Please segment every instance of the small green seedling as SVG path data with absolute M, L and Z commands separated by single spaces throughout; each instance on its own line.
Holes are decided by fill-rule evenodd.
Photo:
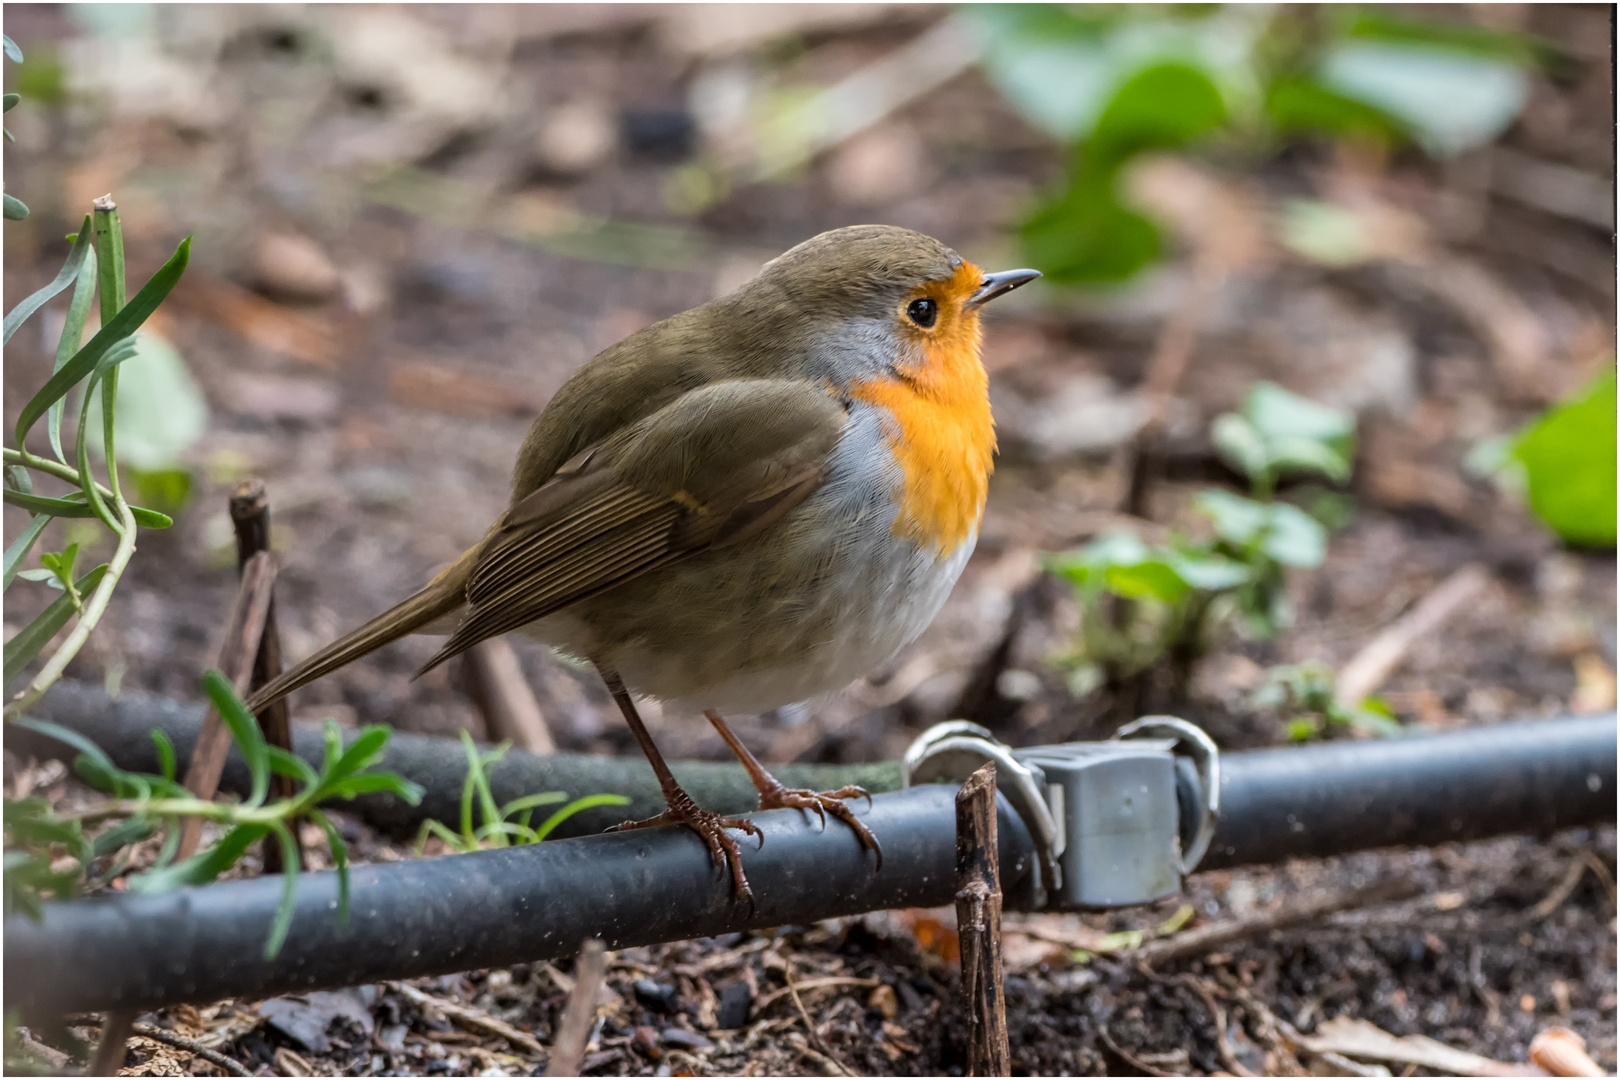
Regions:
M 1103 684 L 1119 688 L 1166 666 L 1171 697 L 1183 694 L 1194 662 L 1216 645 L 1228 626 L 1239 624 L 1251 638 L 1268 639 L 1291 620 L 1285 589 L 1285 569 L 1318 567 L 1326 555 L 1328 528 L 1318 517 L 1274 496 L 1279 480 L 1291 476 L 1341 483 L 1349 478 L 1354 452 L 1354 419 L 1265 382 L 1252 388 L 1239 411 L 1216 418 L 1211 435 L 1220 456 L 1250 481 L 1250 498 L 1215 488 L 1198 493 L 1193 506 L 1209 523 L 1212 535 L 1202 541 L 1174 533 L 1165 544 L 1152 545 L 1129 533 L 1106 533 L 1076 551 L 1048 557 L 1046 567 L 1073 584 L 1080 609 L 1079 647 L 1058 662 L 1071 670 L 1069 687 L 1078 697 Z M 1319 498 L 1316 502 L 1342 520 L 1341 504 Z
M 1289 741 L 1302 742 L 1318 738 L 1337 729 L 1384 737 L 1396 737 L 1406 733 L 1390 706 L 1380 698 L 1370 696 L 1354 706 L 1346 706 L 1337 700 L 1333 670 L 1320 662 L 1306 662 L 1301 664 L 1280 666 L 1268 669 L 1266 681 L 1253 693 L 1252 704 L 1258 709 L 1289 713 L 1286 729 Z
M 435 819 L 424 821 L 417 837 L 416 856 L 421 857 L 430 837 L 439 838 L 454 852 L 466 853 L 490 848 L 541 842 L 568 818 L 581 811 L 600 806 L 627 805 L 630 799 L 620 795 L 599 794 L 576 799 L 552 813 L 538 826 L 531 826 L 531 818 L 537 808 L 567 802 L 565 792 L 544 792 L 521 797 L 497 806 L 488 778 L 488 769 L 504 757 L 512 744 L 505 742 L 487 751 L 480 751 L 467 732 L 461 731 L 461 739 L 469 764 L 462 792 L 459 834 Z M 474 825 L 475 804 L 482 824 Z

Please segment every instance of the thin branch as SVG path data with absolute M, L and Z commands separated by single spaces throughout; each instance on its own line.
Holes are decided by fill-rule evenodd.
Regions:
M 133 1034 L 177 1048 L 199 1056 L 232 1075 L 245 1077 L 255 1075 L 239 1062 L 195 1040 L 163 1028 L 143 1023 L 133 1023 L 132 1028 Z

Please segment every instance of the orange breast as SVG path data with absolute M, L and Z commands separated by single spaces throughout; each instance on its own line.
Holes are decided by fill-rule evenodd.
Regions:
M 976 290 L 983 275 L 976 267 L 966 263 L 952 280 L 927 287 L 924 293 L 940 302 L 940 321 L 931 332 L 917 332 L 914 354 L 898 365 L 903 378 L 858 382 L 852 389 L 853 396 L 888 410 L 895 421 L 888 440 L 905 477 L 902 501 L 893 531 L 946 555 L 974 534 L 982 515 L 996 443 L 988 395 L 988 380 L 980 356 L 981 336 L 977 311 L 964 310 L 962 303 Z

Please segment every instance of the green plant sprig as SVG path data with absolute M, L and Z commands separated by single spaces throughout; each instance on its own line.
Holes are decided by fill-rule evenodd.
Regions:
M 348 919 L 349 887 L 347 846 L 321 804 L 374 792 L 388 792 L 414 805 L 422 799 L 422 788 L 396 774 L 376 770 L 391 733 L 385 726 L 368 726 L 345 748 L 335 722 L 326 722 L 323 761 L 318 769 L 295 755 L 267 743 L 257 722 L 220 672 L 209 671 L 202 684 L 248 766 L 252 788 L 241 802 L 215 802 L 196 798 L 177 781 L 174 749 L 161 730 L 150 733 L 160 760 L 161 774 L 140 774 L 119 769 L 99 747 L 76 732 L 52 723 L 25 718 L 14 722 L 78 749 L 73 769 L 87 783 L 113 798 L 69 814 L 54 814 L 41 799 L 6 803 L 6 907 L 39 915 L 41 892 L 70 897 L 87 883 L 118 876 L 128 864 L 127 852 L 114 869 L 90 876 L 94 862 L 165 829 L 167 839 L 153 867 L 128 879 L 130 891 L 151 893 L 210 883 L 231 867 L 254 842 L 274 836 L 285 854 L 283 895 L 265 944 L 266 959 L 279 953 L 291 923 L 299 869 L 291 826 L 300 818 L 310 818 L 326 836 L 339 877 L 339 919 Z M 180 825 L 186 818 L 213 821 L 229 828 L 212 847 L 176 864 Z M 303 786 L 294 796 L 268 801 L 271 774 L 290 776 Z M 80 864 L 72 871 L 52 870 L 52 848 L 62 847 Z M 127 819 L 94 839 L 85 835 L 85 826 L 116 818 Z
M 113 556 L 94 572 L 94 582 L 75 582 L 70 575 L 54 574 L 66 587 L 68 607 L 56 601 L 5 644 L 4 673 L 8 682 L 33 662 L 72 617 L 75 625 L 27 685 L 4 706 L 4 717 L 10 721 L 29 709 L 61 675 L 99 623 L 135 551 L 138 527 L 163 528 L 173 523 L 166 515 L 130 505 L 123 497 L 113 445 L 118 366 L 136 354 L 133 334 L 166 298 L 183 273 L 189 259 L 190 239 L 183 240 L 172 257 L 127 303 L 121 226 L 114 201 L 104 196 L 73 237 L 68 259 L 53 281 L 23 301 L 3 321 L 7 341 L 28 318 L 71 284 L 75 288 L 56 353 L 53 376 L 22 408 L 14 433 L 16 446 L 4 448 L 6 471 L 5 501 L 33 514 L 28 527 L 5 552 L 4 586 L 23 575 L 21 566 L 51 519 L 96 517 L 116 540 Z M 99 384 L 107 482 L 97 480 L 91 466 L 88 435 L 93 391 Z M 83 388 L 73 465 L 69 465 L 60 440 L 63 399 L 77 386 Z M 42 416 L 47 419 L 47 434 L 56 460 L 36 456 L 27 449 L 27 435 Z M 74 487 L 65 498 L 44 497 L 33 492 L 30 472 L 49 476 Z M 102 326 L 89 342 L 80 346 L 92 297 L 99 297 Z M 67 552 L 42 555 L 43 568 L 64 564 Z
M 428 838 L 436 837 L 457 853 L 467 853 L 488 848 L 541 842 L 570 817 L 579 812 L 599 806 L 629 804 L 629 799 L 621 795 L 599 794 L 575 799 L 554 812 L 538 826 L 530 826 L 531 816 L 536 808 L 565 802 L 568 796 L 562 792 L 548 792 L 526 795 L 497 806 L 487 775 L 488 768 L 503 758 L 512 744 L 505 742 L 490 750 L 480 752 L 470 736 L 464 730 L 460 735 L 469 765 L 461 796 L 459 834 L 437 820 L 425 820 L 417 836 L 415 855 L 422 857 Z M 475 804 L 483 823 L 474 825 Z
M 1046 557 L 1046 567 L 1073 585 L 1081 616 L 1078 648 L 1057 661 L 1070 670 L 1069 689 L 1079 697 L 1102 683 L 1121 688 L 1167 666 L 1171 696 L 1183 693 L 1196 660 L 1216 644 L 1222 630 L 1238 622 L 1252 638 L 1268 639 L 1290 620 L 1286 594 L 1286 568 L 1319 566 L 1326 554 L 1328 526 L 1299 507 L 1275 498 L 1277 482 L 1287 476 L 1313 477 L 1340 484 L 1349 478 L 1354 452 L 1354 418 L 1263 382 L 1252 388 L 1239 411 L 1216 418 L 1210 431 L 1218 454 L 1249 481 L 1250 497 L 1219 489 L 1200 491 L 1192 505 L 1210 524 L 1213 536 L 1201 541 L 1173 533 L 1166 543 L 1153 545 L 1128 532 L 1106 534 L 1075 551 Z

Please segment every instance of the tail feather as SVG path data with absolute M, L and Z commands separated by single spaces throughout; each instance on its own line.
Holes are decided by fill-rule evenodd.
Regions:
M 424 589 L 313 655 L 259 689 L 247 703 L 249 711 L 256 713 L 293 691 L 453 612 L 465 602 L 461 587 L 455 587 L 442 576 Z

